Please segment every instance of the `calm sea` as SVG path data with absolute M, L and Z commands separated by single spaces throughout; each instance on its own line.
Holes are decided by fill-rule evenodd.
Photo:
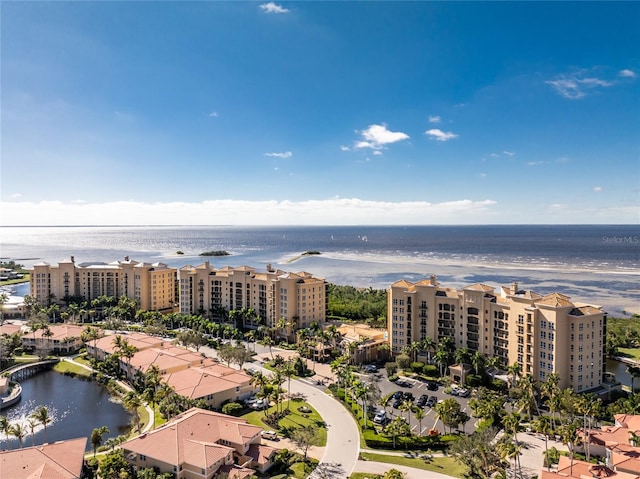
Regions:
M 512 226 L 289 227 L 1 227 L 0 255 L 28 266 L 41 260 L 53 263 L 74 256 L 76 261 L 114 261 L 127 255 L 138 261 L 161 261 L 176 267 L 204 262 L 199 253 L 209 250 L 227 250 L 232 256 L 208 258 L 214 266 L 251 266 L 262 268 L 269 263 L 291 271 L 305 270 L 336 283 L 360 286 L 384 287 L 399 279 L 417 280 L 431 273 L 437 274 L 443 284 L 457 286 L 480 281 L 502 284 L 517 280 L 525 287 L 543 293 L 557 291 L 618 310 L 640 307 L 640 225 L 608 225 Z M 290 262 L 303 252 L 315 249 L 323 254 Z

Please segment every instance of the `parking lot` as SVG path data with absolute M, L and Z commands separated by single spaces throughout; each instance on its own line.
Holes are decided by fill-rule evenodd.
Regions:
M 412 393 L 415 406 L 421 395 L 431 396 L 435 396 L 437 401 L 449 398 L 453 398 L 460 403 L 462 411 L 471 416 L 471 410 L 468 405 L 469 397 L 459 397 L 444 393 L 444 386 L 438 386 L 437 390 L 429 390 L 427 382 L 420 381 L 410 378 L 402 378 L 400 384 L 391 382 L 387 379 L 386 371 L 382 369 L 375 373 L 361 373 L 360 378 L 364 381 L 376 381 L 381 391 L 382 396 L 399 391 L 405 393 Z M 425 415 L 422 421 L 420 432 L 420 425 L 411 412 L 402 412 L 397 408 L 393 407 L 394 398 L 392 398 L 387 405 L 386 409 L 389 414 L 390 420 L 400 415 L 409 419 L 409 424 L 413 433 L 421 435 L 428 435 L 430 429 L 436 429 L 441 433 L 445 432 L 445 428 L 442 422 L 437 416 L 434 408 L 427 406 L 423 407 Z M 460 430 L 466 433 L 474 432 L 476 419 L 472 417 L 465 425 L 460 425 Z M 383 408 L 377 403 L 374 407 L 376 411 Z

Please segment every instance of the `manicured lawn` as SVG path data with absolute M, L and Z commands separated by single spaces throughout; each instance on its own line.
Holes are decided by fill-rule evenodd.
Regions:
M 382 479 L 382 476 L 380 475 L 375 474 L 358 472 L 355 472 L 351 474 L 350 479 Z
M 391 464 L 401 465 L 436 472 L 454 477 L 463 478 L 467 472 L 466 468 L 451 457 L 435 457 L 429 460 L 417 458 L 409 458 L 401 456 L 395 456 L 379 454 L 361 453 L 361 457 L 366 460 Z
M 637 360 L 640 360 L 640 348 L 618 348 L 618 350 L 620 354 L 620 356 L 629 358 Z
M 326 447 L 326 438 L 327 434 L 321 417 L 310 404 L 303 401 L 291 400 L 290 413 L 279 421 L 280 428 L 292 429 L 312 425 L 318 426 L 319 447 Z M 251 424 L 268 429 L 272 427 L 263 422 L 265 415 L 264 411 L 253 411 L 241 416 Z M 312 413 L 304 414 L 298 411 L 298 407 L 306 407 L 310 409 Z M 275 410 L 275 406 L 268 408 L 268 413 L 273 413 Z M 286 408 L 288 402 L 286 401 L 282 404 L 282 408 Z
M 91 377 L 92 372 L 78 365 L 69 362 L 63 361 L 58 362 L 53 368 L 56 371 L 60 373 L 71 373 L 77 376 L 87 377 Z

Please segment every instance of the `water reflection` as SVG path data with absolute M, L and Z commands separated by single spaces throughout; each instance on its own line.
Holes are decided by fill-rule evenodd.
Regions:
M 6 416 L 11 424 L 21 424 L 27 434 L 23 441 L 23 446 L 39 445 L 44 441 L 44 427 L 39 424 L 35 427 L 32 436 L 28 418 L 34 410 L 41 406 L 46 406 L 53 422 L 46 427 L 46 441 L 50 442 L 81 437 L 89 437 L 93 429 L 105 425 L 111 432 L 103 437 L 104 441 L 127 432 L 131 417 L 124 407 L 112 398 L 105 387 L 95 382 L 73 378 L 51 371 L 46 371 L 31 377 L 21 382 L 23 390 L 21 403 L 2 411 L 2 415 Z M 15 449 L 21 445 L 16 437 L 2 435 L 2 449 Z M 88 441 L 87 449 L 92 448 Z

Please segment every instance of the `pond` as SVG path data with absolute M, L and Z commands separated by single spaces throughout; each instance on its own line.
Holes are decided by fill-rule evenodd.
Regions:
M 22 443 L 24 447 L 41 444 L 44 439 L 44 431 L 41 425 L 36 426 L 32 437 L 27 420 L 32 411 L 41 406 L 46 406 L 53 421 L 46 429 L 46 442 L 50 442 L 81 437 L 89 438 L 94 428 L 105 426 L 111 431 L 103 436 L 103 444 L 109 437 L 116 437 L 126 432 L 132 417 L 121 404 L 113 399 L 105 387 L 93 381 L 74 378 L 52 371 L 44 371 L 20 382 L 23 389 L 21 402 L 9 408 L 2 410 L 1 414 L 7 417 L 12 424 L 20 422 L 28 432 Z M 2 438 L 2 449 L 15 449 L 19 447 L 19 442 L 15 437 L 9 436 L 9 441 L 3 433 Z M 87 450 L 92 450 L 91 445 L 88 440 Z

